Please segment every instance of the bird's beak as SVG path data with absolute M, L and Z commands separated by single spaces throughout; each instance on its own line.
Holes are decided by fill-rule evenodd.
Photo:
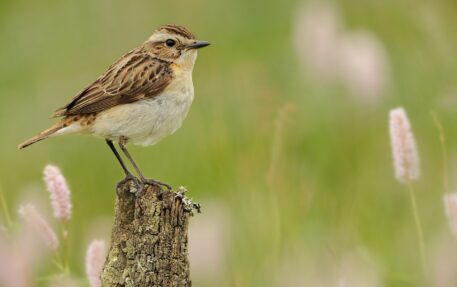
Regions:
M 211 44 L 210 43 L 206 41 L 195 41 L 195 42 L 187 46 L 188 49 L 199 49 L 207 46 Z

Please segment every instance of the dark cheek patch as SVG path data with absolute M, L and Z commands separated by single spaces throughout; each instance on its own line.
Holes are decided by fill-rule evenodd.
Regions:
M 180 57 L 182 52 L 182 48 L 181 47 L 182 45 L 174 47 L 167 47 L 163 45 L 166 45 L 162 42 L 156 42 L 151 44 L 152 46 L 152 50 L 156 55 L 158 57 L 170 60 L 172 60 L 176 59 Z

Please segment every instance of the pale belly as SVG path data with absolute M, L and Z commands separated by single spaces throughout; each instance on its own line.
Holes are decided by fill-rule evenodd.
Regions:
M 129 143 L 140 145 L 152 145 L 162 138 L 175 132 L 181 125 L 187 115 L 193 99 L 193 89 L 169 92 L 165 92 L 161 95 L 151 99 L 136 102 L 115 107 L 103 112 L 98 115 L 96 120 L 90 128 L 89 132 L 97 136 L 116 141 L 123 137 L 127 138 Z

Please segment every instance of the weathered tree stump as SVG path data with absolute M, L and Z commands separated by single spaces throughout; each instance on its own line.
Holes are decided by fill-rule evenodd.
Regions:
M 115 219 L 111 237 L 111 246 L 102 273 L 102 286 L 107 287 L 141 286 L 180 287 L 192 286 L 190 278 L 188 254 L 188 239 L 187 235 L 189 218 L 199 206 L 184 196 L 184 190 L 172 191 L 160 191 L 156 186 L 145 186 L 143 191 L 139 192 L 139 185 L 132 180 L 118 183 L 115 211 Z

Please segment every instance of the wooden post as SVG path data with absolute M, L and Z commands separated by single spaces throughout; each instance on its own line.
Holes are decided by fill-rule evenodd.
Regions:
M 192 286 L 190 278 L 188 254 L 188 239 L 187 235 L 189 219 L 195 209 L 199 210 L 199 206 L 183 195 L 185 190 L 171 191 L 160 191 L 156 186 L 145 186 L 143 191 L 139 192 L 139 185 L 131 179 L 124 182 L 120 182 L 117 187 L 117 197 L 115 209 L 115 219 L 111 237 L 111 246 L 102 273 L 102 286 L 107 287 L 141 286 L 174 287 L 185 287 Z

